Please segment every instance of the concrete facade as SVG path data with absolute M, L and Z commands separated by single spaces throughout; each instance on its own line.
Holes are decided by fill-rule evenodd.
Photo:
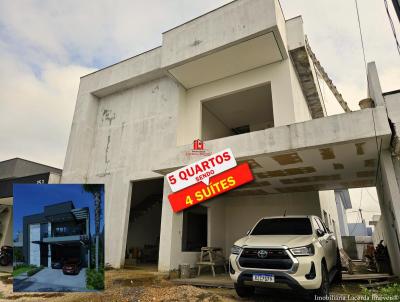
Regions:
M 130 217 L 133 182 L 158 178 L 173 170 L 198 160 L 199 156 L 189 154 L 193 140 L 206 138 L 205 147 L 212 153 L 230 147 L 238 161 L 248 161 L 256 178 L 254 183 L 240 188 L 207 203 L 207 244 L 223 247 L 226 254 L 235 240 L 240 237 L 262 216 L 282 215 L 286 208 L 290 214 L 328 215 L 328 226 L 339 236 L 341 231 L 334 190 L 375 185 L 379 154 L 384 155 L 375 147 L 378 139 L 381 143 L 381 150 L 390 150 L 391 131 L 384 105 L 349 113 L 327 117 L 322 105 L 316 76 L 306 49 L 301 17 L 285 21 L 278 2 L 273 0 L 238 0 L 164 33 L 162 46 L 81 78 L 62 179 L 62 183 L 105 183 L 105 262 L 116 268 L 124 266 Z M 164 182 L 162 202 L 158 266 L 161 271 L 176 269 L 180 263 L 196 264 L 198 252 L 182 252 L 183 213 L 174 214 L 167 199 L 170 187 Z M 226 117 L 218 106 L 218 102 L 232 102 L 228 107 L 239 109 Z M 271 119 L 254 122 L 245 118 L 251 114 L 256 115 L 260 109 Z M 253 104 L 251 98 L 237 101 L 239 93 L 265 96 Z M 247 127 L 247 131 L 235 136 L 232 130 Z M 265 94 L 254 93 L 261 87 L 265 87 Z
M 339 191 L 335 191 L 335 198 L 338 215 L 339 223 L 340 234 L 343 236 L 349 236 L 349 230 L 346 213 L 345 210 L 348 209 L 352 208 L 352 205 L 350 197 L 348 190 L 337 190 Z

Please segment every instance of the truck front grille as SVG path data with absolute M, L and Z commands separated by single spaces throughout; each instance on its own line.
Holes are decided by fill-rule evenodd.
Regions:
M 257 248 L 244 248 L 240 256 L 239 261 L 240 266 L 246 268 L 274 269 L 288 270 L 293 266 L 293 262 L 287 253 L 285 249 Z

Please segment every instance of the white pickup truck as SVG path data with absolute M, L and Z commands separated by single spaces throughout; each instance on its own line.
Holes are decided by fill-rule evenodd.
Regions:
M 237 294 L 241 297 L 247 297 L 252 295 L 257 287 L 281 287 L 305 290 L 310 297 L 329 295 L 330 281 L 341 281 L 341 267 L 340 256 L 336 239 L 318 216 L 285 216 L 283 217 L 269 217 L 261 219 L 248 233 L 246 237 L 241 238 L 234 243 L 229 260 L 229 267 L 230 275 L 234 283 Z

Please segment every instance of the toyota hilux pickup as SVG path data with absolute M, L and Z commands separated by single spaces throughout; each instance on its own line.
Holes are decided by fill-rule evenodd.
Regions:
M 229 268 L 230 276 L 234 283 L 237 294 L 241 297 L 248 297 L 252 295 L 257 287 L 274 287 L 304 290 L 309 297 L 321 296 L 328 296 L 330 283 L 334 281 L 341 282 L 341 264 L 339 251 L 336 239 L 332 232 L 328 229 L 318 216 L 284 216 L 282 217 L 268 217 L 260 219 L 246 236 L 236 241 L 232 247 L 229 259 Z

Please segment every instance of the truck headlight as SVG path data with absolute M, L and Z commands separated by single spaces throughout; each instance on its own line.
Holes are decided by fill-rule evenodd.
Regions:
M 238 246 L 234 245 L 233 245 L 231 249 L 231 254 L 239 255 L 242 250 L 242 248 Z
M 314 251 L 314 246 L 315 245 L 312 244 L 302 247 L 291 248 L 290 251 L 294 256 L 309 256 L 314 255 L 315 249 Z

